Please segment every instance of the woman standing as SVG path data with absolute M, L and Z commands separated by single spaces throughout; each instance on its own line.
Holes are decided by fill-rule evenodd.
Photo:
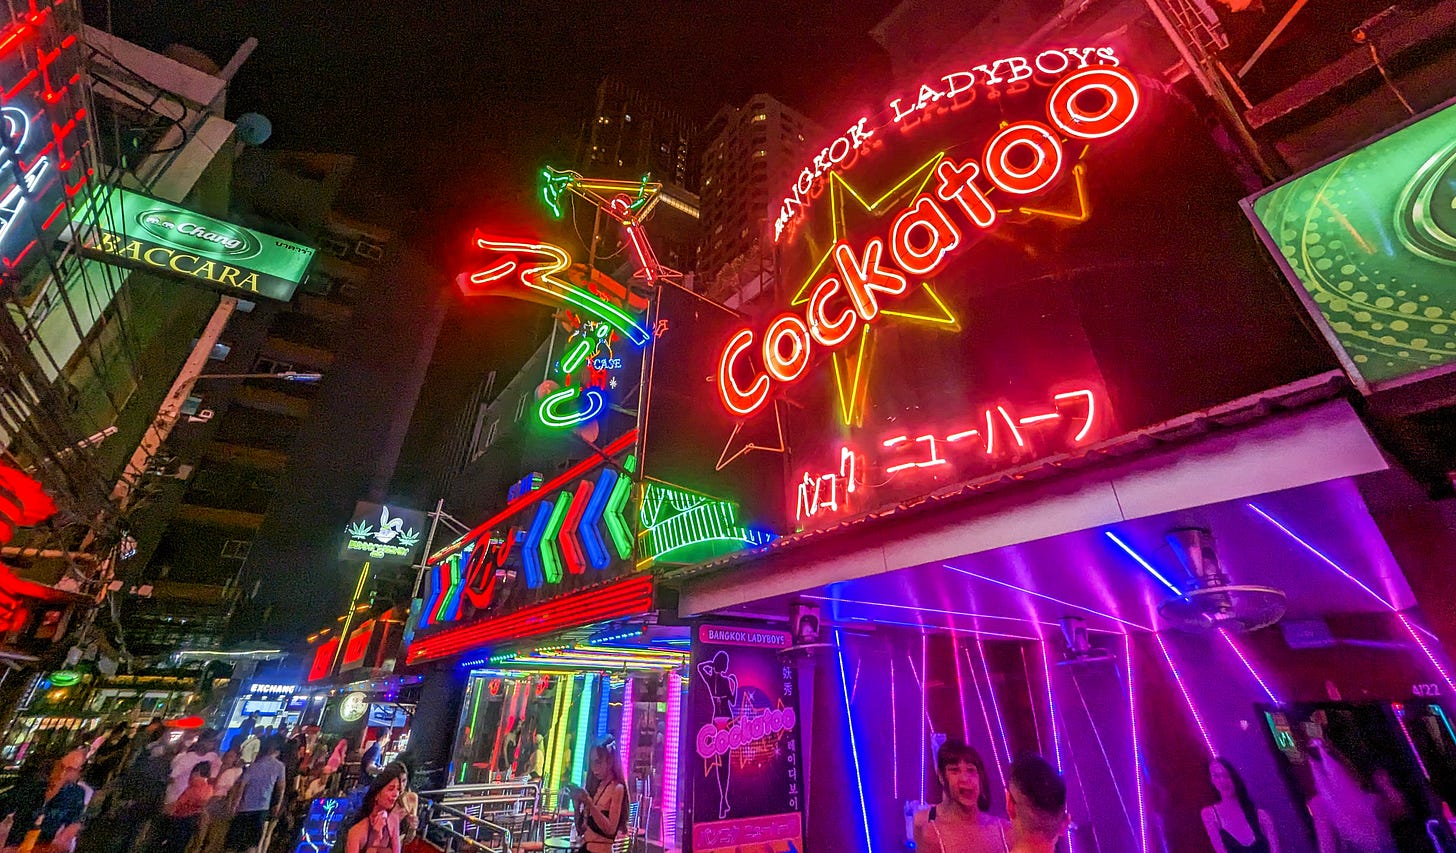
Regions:
M 622 770 L 615 750 L 610 746 L 599 744 L 590 749 L 590 791 L 572 786 L 570 794 L 581 814 L 584 825 L 583 842 L 577 853 L 610 853 L 613 844 L 624 828 L 627 810 L 626 787 Z
M 1209 765 L 1209 780 L 1218 798 L 1217 802 L 1202 809 L 1201 816 L 1210 842 L 1215 853 L 1280 853 L 1281 849 L 1269 815 L 1255 806 L 1242 779 L 1230 762 L 1223 758 L 1214 758 Z
M 974 748 L 959 739 L 950 739 L 942 745 L 936 755 L 936 771 L 942 790 L 942 798 L 939 804 L 916 814 L 914 821 L 916 848 L 927 853 L 1005 853 L 1009 848 L 1008 822 L 987 813 L 990 805 L 990 788 L 982 758 Z
M 402 785 L 400 777 L 397 773 L 383 772 L 376 777 L 366 793 L 360 810 L 351 820 L 345 832 L 345 853 L 401 853 L 402 848 L 398 818 L 393 811 L 401 793 Z

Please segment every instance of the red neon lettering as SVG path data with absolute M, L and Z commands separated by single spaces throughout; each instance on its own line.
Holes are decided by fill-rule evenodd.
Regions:
M 975 84 L 975 78 L 972 73 L 963 71 L 946 75 L 941 78 L 948 86 L 945 97 L 953 100 L 963 93 L 972 89 Z M 958 87 L 955 81 L 964 77 L 964 85 Z
M 1062 80 L 1055 86 L 1048 99 L 1047 110 L 1050 122 L 1063 132 L 1072 137 L 1085 140 L 1099 139 L 1120 131 L 1135 115 L 1139 106 L 1139 89 L 1133 77 L 1123 69 L 1107 66 L 1098 66 L 1075 72 Z M 1095 92 L 1104 100 L 1098 109 L 1087 110 L 1084 104 L 1089 94 Z
M 994 64 L 998 67 L 1004 64 L 1010 68 L 1008 82 L 1014 83 L 1029 78 L 1034 74 L 1030 65 L 1024 57 L 1017 56 L 999 60 Z
M 970 220 L 980 228 L 989 228 L 995 223 L 997 214 L 995 209 L 983 192 L 972 183 L 980 174 L 980 165 L 971 159 L 958 165 L 952 160 L 943 160 L 937 168 L 938 185 L 937 196 L 944 201 L 954 201 Z
M 803 319 L 793 314 L 784 313 L 778 316 L 770 323 L 765 333 L 763 343 L 763 358 L 766 371 L 774 378 L 784 383 L 796 381 L 807 368 L 810 360 L 810 332 Z M 784 349 L 786 341 L 788 345 L 787 354 Z
M 1040 122 L 1027 121 L 1011 124 L 1003 129 L 987 144 L 983 158 L 988 178 L 998 187 L 1013 194 L 1033 194 L 1049 186 L 1060 174 L 1063 158 L 1060 142 L 1054 133 Z M 1012 161 L 1014 152 L 1019 157 L 1030 156 L 1030 163 L 1024 166 Z
M 918 108 L 918 106 L 913 106 L 909 109 L 902 111 L 900 108 L 901 99 L 897 98 L 891 101 L 890 106 L 894 112 L 893 121 L 899 123 L 907 116 L 912 115 Z
M 1071 60 L 1065 52 L 1056 49 L 1044 51 L 1036 56 L 1034 62 L 1038 70 L 1046 74 L 1053 75 L 1065 72 L 1070 66 Z M 1049 68 L 1048 58 L 1056 60 L 1056 64 Z
M 880 292 L 893 296 L 903 295 L 909 285 L 904 275 L 892 269 L 887 269 L 881 266 L 884 249 L 884 241 L 877 237 L 867 241 L 862 258 L 856 259 L 852 250 L 846 243 L 841 242 L 834 247 L 834 257 L 846 290 L 857 311 L 865 321 L 872 321 L 879 315 L 879 307 L 875 293 Z
M 941 207 L 927 195 L 921 195 L 913 206 L 900 214 L 893 223 L 890 242 L 892 257 L 898 266 L 910 273 L 918 275 L 932 275 L 944 262 L 945 256 L 960 244 L 961 234 Z M 914 239 L 915 232 L 921 229 L 928 230 L 930 239 L 924 246 L 916 247 Z
M 823 346 L 833 348 L 843 343 L 854 333 L 860 319 L 855 311 L 845 307 L 838 318 L 831 322 L 825 312 L 827 303 L 841 288 L 839 280 L 830 276 L 820 281 L 811 295 L 807 312 L 810 335 Z
M 733 336 L 722 351 L 718 373 L 718 382 L 721 401 L 728 410 L 738 416 L 747 416 L 761 408 L 767 400 L 771 387 L 771 381 L 767 375 L 757 375 L 747 390 L 741 389 L 734 376 L 734 365 L 740 355 L 752 345 L 754 335 L 750 329 L 742 329 Z
M 1080 431 L 1073 438 L 1074 443 L 1080 443 L 1089 435 L 1094 427 L 1096 412 L 1095 396 L 1091 390 L 1078 390 L 1054 395 L 1054 401 L 1059 402 L 1075 400 L 1084 397 L 1086 401 L 1086 412 L 1084 424 Z
M 1078 60 L 1077 68 L 1081 69 L 1089 66 L 1089 58 L 1095 55 L 1095 48 L 1063 48 L 1064 52 L 1068 55 Z

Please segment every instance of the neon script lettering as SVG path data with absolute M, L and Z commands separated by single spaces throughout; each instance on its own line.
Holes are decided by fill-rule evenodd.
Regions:
M 1017 196 L 1038 194 L 1054 184 L 1067 167 L 1061 136 L 1078 143 L 1104 138 L 1125 129 L 1137 111 L 1141 94 L 1132 75 L 1117 66 L 1089 66 L 1068 74 L 1051 89 L 1046 106 L 1048 123 L 1026 119 L 1003 127 L 987 143 L 979 160 L 940 160 L 932 184 L 895 217 L 888 237 L 869 238 L 859 250 L 842 240 L 832 248 L 833 267 L 812 289 L 802 317 L 788 312 L 773 319 L 761 338 L 750 328 L 736 330 L 721 351 L 717 374 L 721 404 L 736 417 L 749 417 L 764 408 L 775 386 L 796 382 L 809 367 L 815 345 L 832 350 L 846 343 L 861 324 L 875 323 L 884 304 L 908 292 L 908 276 L 932 277 L 964 241 L 960 218 L 976 229 L 987 230 L 998 222 L 997 211 L 987 194 L 995 191 Z M 757 352 L 763 371 L 754 371 L 747 356 Z
M 710 759 L 759 740 L 765 739 L 793 729 L 797 722 L 796 712 L 791 708 L 776 708 L 748 717 L 740 717 L 723 727 L 713 723 L 704 724 L 698 731 L 695 740 L 695 748 L 698 755 L 705 759 Z
M 1109 47 L 1048 49 L 1032 57 L 1012 56 L 957 71 L 923 82 L 910 94 L 891 99 L 880 113 L 860 118 L 842 134 L 819 152 L 797 177 L 789 193 L 780 204 L 774 227 L 774 241 L 778 241 L 789 224 L 799 216 L 812 198 L 817 197 L 823 177 L 829 171 L 844 171 L 853 164 L 865 143 L 886 127 L 910 128 L 931 117 L 958 109 L 975 101 L 979 86 L 994 92 L 998 87 L 1017 84 L 1035 78 L 1043 80 L 1093 67 L 1117 67 L 1121 64 L 1114 49 Z

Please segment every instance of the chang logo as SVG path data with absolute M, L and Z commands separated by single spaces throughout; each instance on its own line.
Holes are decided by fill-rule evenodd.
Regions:
M 1396 214 L 1396 229 L 1402 243 L 1412 252 L 1433 262 L 1456 266 L 1456 143 L 1451 143 L 1427 160 L 1415 173 L 1402 192 Z
M 252 257 L 260 253 L 262 246 L 256 236 L 246 230 L 208 218 L 169 208 L 152 208 L 139 213 L 137 220 L 141 227 L 160 241 L 175 246 L 213 255 L 239 259 Z

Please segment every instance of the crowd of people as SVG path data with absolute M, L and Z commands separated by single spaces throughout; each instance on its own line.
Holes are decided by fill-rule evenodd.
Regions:
M 212 728 L 178 733 L 156 718 L 135 733 L 124 723 L 90 742 L 54 750 L 28 761 L 18 782 L 0 795 L 0 831 L 6 853 L 137 853 L 144 850 L 171 853 L 266 853 L 270 849 L 289 849 L 313 799 L 325 796 L 351 797 L 355 810 L 340 828 L 350 850 L 400 853 L 414 830 L 418 798 L 408 791 L 409 773 L 404 763 L 381 763 L 387 742 L 380 739 L 351 754 L 349 740 L 326 741 L 317 727 L 296 726 L 291 733 L 254 724 L 232 732 L 224 749 L 222 735 Z M 353 830 L 366 825 L 374 828 L 356 849 Z

